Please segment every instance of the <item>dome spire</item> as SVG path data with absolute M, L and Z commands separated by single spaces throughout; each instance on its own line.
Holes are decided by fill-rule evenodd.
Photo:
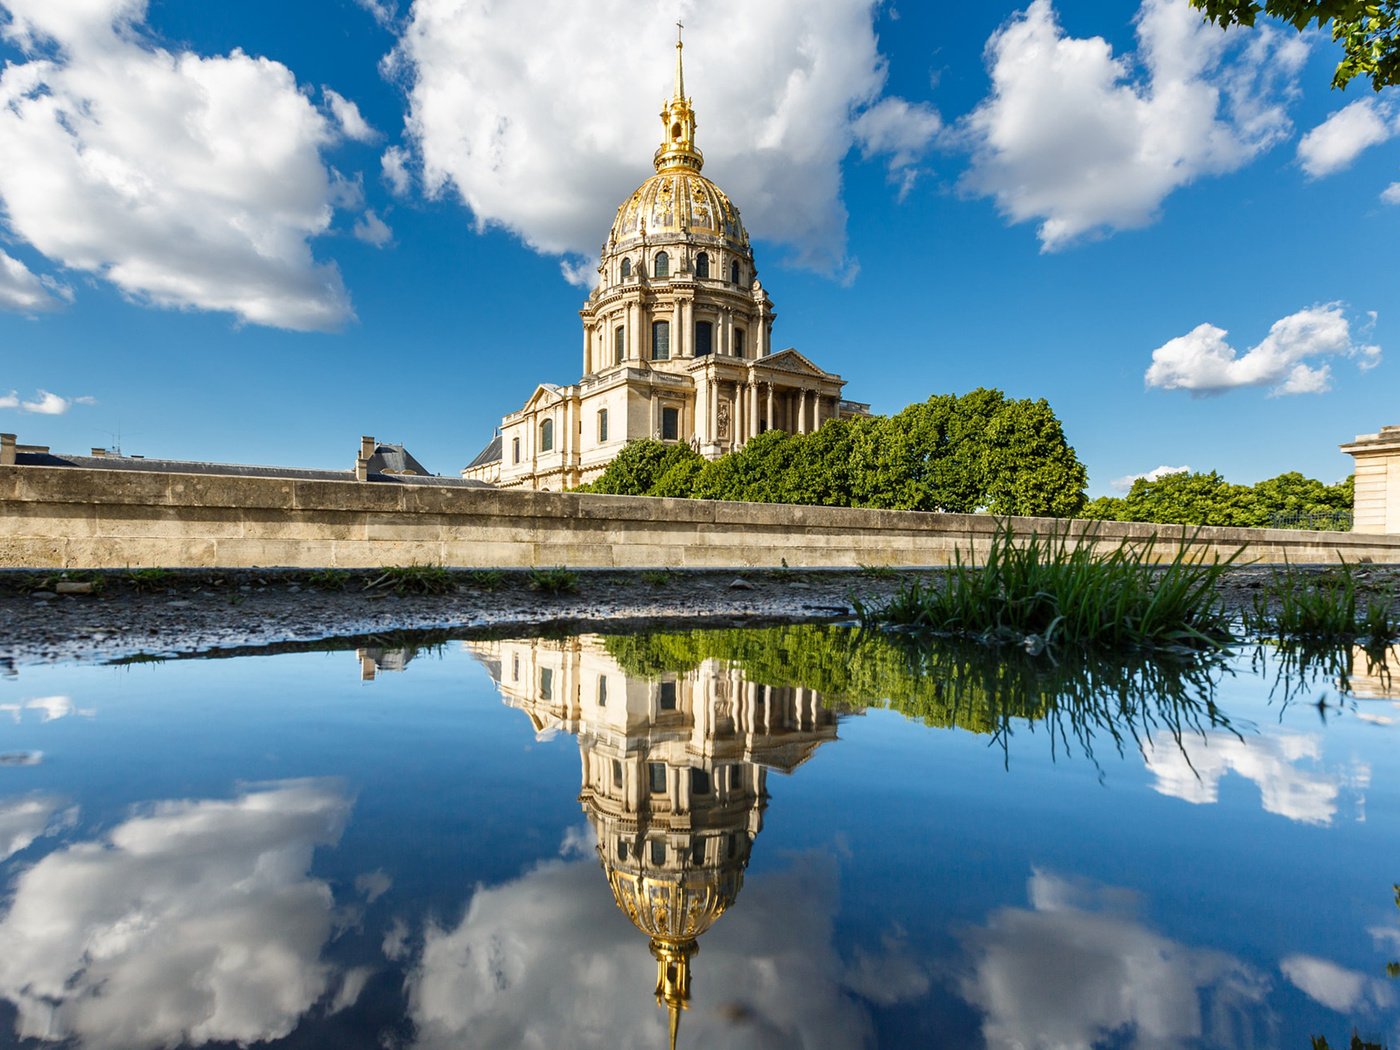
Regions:
M 676 59 L 673 96 L 666 104 L 660 114 L 663 124 L 663 140 L 654 157 L 654 164 L 657 172 L 683 170 L 698 172 L 703 166 L 703 154 L 695 145 L 696 122 L 691 100 L 685 94 L 683 63 L 683 23 L 677 22 Z
M 684 26 L 679 20 L 676 24 L 678 31 L 676 47 L 676 57 L 674 99 L 681 99 L 685 97 L 683 67 L 683 42 L 682 35 Z

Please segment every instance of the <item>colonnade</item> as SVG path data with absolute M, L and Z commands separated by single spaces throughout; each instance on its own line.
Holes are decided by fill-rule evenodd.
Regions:
M 739 446 L 768 429 L 781 429 L 790 433 L 803 434 L 815 431 L 826 421 L 838 416 L 839 398 L 806 386 L 788 387 L 763 378 L 743 381 L 705 383 L 700 390 L 705 404 L 697 406 L 697 418 L 703 410 L 708 423 L 706 429 L 710 442 Z M 728 427 L 720 427 L 722 410 L 727 409 Z

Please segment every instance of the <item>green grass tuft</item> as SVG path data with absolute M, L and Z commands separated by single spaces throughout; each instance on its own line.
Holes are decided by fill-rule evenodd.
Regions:
M 1096 551 L 1092 529 L 1073 542 L 1066 531 L 1046 537 L 1033 534 L 1019 541 L 1007 526 L 999 525 L 983 565 L 963 562 L 961 554 L 939 580 L 906 583 L 889 602 L 879 608 L 856 602 L 857 614 L 866 626 L 887 625 L 994 641 L 1024 642 L 1029 648 L 1056 647 L 1220 649 L 1234 640 L 1219 595 L 1219 581 L 1240 552 L 1225 560 L 1201 561 L 1188 540 L 1165 566 L 1154 562 L 1155 537 L 1139 542 L 1126 541 L 1107 552 Z
M 1270 635 L 1285 643 L 1301 642 L 1316 643 L 1363 640 L 1371 647 L 1382 646 L 1395 636 L 1397 626 L 1392 611 L 1395 596 L 1389 592 L 1365 593 L 1351 566 L 1344 563 L 1321 574 L 1288 567 L 1275 571 L 1266 585 L 1254 595 L 1252 608 L 1245 616 L 1246 627 L 1255 633 Z
M 383 566 L 380 575 L 365 585 L 365 590 L 392 590 L 395 594 L 438 595 L 452 592 L 455 588 L 452 573 L 440 565 L 426 565 L 413 564 L 406 566 Z
M 506 582 L 506 576 L 503 571 L 494 569 L 483 569 L 472 571 L 467 577 L 473 586 L 484 591 L 493 592 L 502 588 Z
M 579 589 L 580 579 L 577 573 L 562 566 L 553 568 L 534 568 L 529 571 L 528 582 L 530 589 L 544 594 L 557 595 L 568 593 L 576 593 Z

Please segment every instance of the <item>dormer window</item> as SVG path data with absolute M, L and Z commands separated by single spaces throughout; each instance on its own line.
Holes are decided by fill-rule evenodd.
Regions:
M 740 283 L 740 268 L 739 263 L 736 261 L 731 263 L 730 274 L 730 283 L 737 285 Z
M 630 258 L 623 258 L 621 265 L 621 278 L 625 280 L 631 277 L 632 271 L 632 266 Z
M 669 276 L 669 258 L 666 252 L 657 252 L 654 261 L 653 274 L 658 278 L 664 278 Z
M 695 257 L 695 277 L 710 277 L 710 258 L 706 253 L 702 252 Z

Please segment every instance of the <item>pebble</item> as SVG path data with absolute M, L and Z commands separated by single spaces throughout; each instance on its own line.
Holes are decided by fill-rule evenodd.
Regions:
M 750 582 L 740 577 L 733 580 L 729 585 L 729 589 L 734 590 L 755 590 L 754 585 Z
M 60 594 L 93 594 L 95 585 L 89 581 L 58 581 L 55 586 L 55 593 Z
M 178 599 L 169 601 L 166 603 L 168 607 L 181 608 L 190 606 L 194 603 L 188 600 Z

